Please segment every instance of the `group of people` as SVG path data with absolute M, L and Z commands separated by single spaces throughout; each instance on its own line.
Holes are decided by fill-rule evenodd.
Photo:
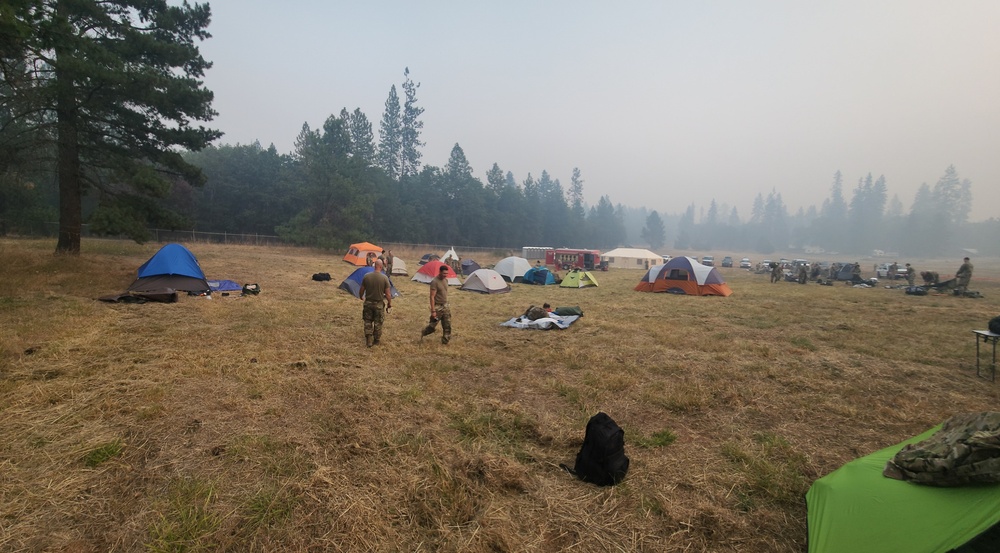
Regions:
M 955 275 L 956 281 L 955 295 L 964 295 L 968 289 L 973 270 L 973 266 L 969 257 L 965 257 L 962 264 Z M 810 265 L 803 263 L 798 266 L 795 279 L 798 283 L 805 284 L 809 278 L 821 280 L 824 276 L 824 271 L 817 262 Z M 776 262 L 769 263 L 770 271 L 770 282 L 774 283 L 783 280 L 784 276 L 783 266 Z M 903 269 L 908 286 L 914 286 L 917 273 L 916 269 L 908 262 Z M 856 262 L 851 265 L 851 282 L 858 283 L 865 282 L 862 275 L 860 264 Z M 926 285 L 938 285 L 938 273 L 928 271 L 920 273 Z M 895 280 L 900 271 L 898 263 L 894 262 L 887 267 L 887 278 L 891 281 Z M 841 266 L 834 263 L 829 269 L 831 279 Z
M 392 286 L 386 273 L 383 259 L 377 257 L 372 264 L 374 270 L 363 277 L 358 294 L 364 299 L 362 314 L 366 346 L 370 348 L 380 343 L 385 314 L 390 312 L 392 307 Z M 430 282 L 430 317 L 428 323 L 421 332 L 421 338 L 434 333 L 440 321 L 442 329 L 441 344 L 448 344 L 452 334 L 450 306 L 448 302 L 448 285 L 447 281 L 449 268 L 447 265 L 440 265 L 438 275 Z

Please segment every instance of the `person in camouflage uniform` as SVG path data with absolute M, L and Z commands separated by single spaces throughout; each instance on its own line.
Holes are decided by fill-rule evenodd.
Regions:
M 962 264 L 956 273 L 955 276 L 957 280 L 956 295 L 961 295 L 965 293 L 971 280 L 973 270 L 973 266 L 970 261 L 970 257 L 965 257 Z
M 782 273 L 780 266 L 777 262 L 772 262 L 771 265 L 770 282 L 773 283 L 777 282 L 781 279 Z
M 386 250 L 384 254 L 385 258 L 384 264 L 385 270 L 385 274 L 391 278 L 393 265 L 393 255 L 391 250 Z
M 385 313 L 391 310 L 391 284 L 387 276 L 382 272 L 383 262 L 379 259 L 374 262 L 374 270 L 363 277 L 359 291 L 359 295 L 364 299 L 363 313 L 364 329 L 367 348 L 380 343 Z
M 442 265 L 436 278 L 430 282 L 430 318 L 428 323 L 422 331 L 421 338 L 435 332 L 438 322 L 441 321 L 442 331 L 442 344 L 448 344 L 451 336 L 451 315 L 447 297 L 448 291 L 448 285 L 447 281 L 449 266 Z
M 910 263 L 906 263 L 905 266 L 906 279 L 909 286 L 914 286 L 915 282 L 916 271 Z
M 797 282 L 800 284 L 806 284 L 808 277 L 808 266 L 804 263 L 799 265 Z

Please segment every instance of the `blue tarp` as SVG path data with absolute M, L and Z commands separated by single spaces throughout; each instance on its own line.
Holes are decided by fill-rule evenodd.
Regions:
M 231 280 L 207 280 L 208 283 L 212 291 L 226 292 L 231 291 L 242 291 L 242 286 L 236 282 Z
M 373 267 L 368 266 L 358 268 L 341 283 L 339 288 L 349 292 L 360 299 L 360 289 L 362 280 L 365 275 L 374 271 Z M 391 297 L 394 298 L 400 295 L 392 283 L 390 278 L 391 292 Z

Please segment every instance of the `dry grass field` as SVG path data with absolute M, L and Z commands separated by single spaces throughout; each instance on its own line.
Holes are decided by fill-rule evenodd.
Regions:
M 107 304 L 95 298 L 124 290 L 159 245 L 85 239 L 80 258 L 53 256 L 53 240 L 0 240 L 0 552 L 273 551 L 644 551 L 795 552 L 806 551 L 806 491 L 812 482 L 846 462 L 919 433 L 957 412 L 996 409 L 1000 384 L 976 377 L 973 334 L 1000 312 L 1000 261 L 977 259 L 972 287 L 986 297 L 908 296 L 898 289 L 768 283 L 768 277 L 734 269 L 720 269 L 735 293 L 727 299 L 633 292 L 642 271 L 597 272 L 600 287 L 581 290 L 515 285 L 511 294 L 490 297 L 451 289 L 455 328 L 452 343 L 442 347 L 437 335 L 418 340 L 428 314 L 427 286 L 396 277 L 401 294 L 386 322 L 382 346 L 365 349 L 359 301 L 336 287 L 352 270 L 337 254 L 309 249 L 188 244 L 209 277 L 261 284 L 259 297 L 182 298 L 177 304 Z M 622 485 L 600 488 L 576 480 L 558 467 L 574 461 L 587 419 L 604 410 L 624 428 L 631 469 Z M 500 328 L 498 324 L 540 303 L 582 307 L 586 316 L 564 332 Z M 912 260 L 918 269 L 954 274 L 961 254 L 943 261 Z M 504 252 L 460 252 L 486 266 Z M 397 252 L 415 271 L 419 251 Z M 331 272 L 332 282 L 313 282 L 315 272 Z

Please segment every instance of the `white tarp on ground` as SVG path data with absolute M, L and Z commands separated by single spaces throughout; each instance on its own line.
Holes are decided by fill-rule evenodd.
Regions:
M 523 316 L 513 318 L 501 324 L 501 326 L 523 329 L 535 329 L 546 330 L 554 328 L 559 329 L 565 329 L 581 317 L 577 315 L 564 316 L 552 315 L 554 316 L 531 320 Z

